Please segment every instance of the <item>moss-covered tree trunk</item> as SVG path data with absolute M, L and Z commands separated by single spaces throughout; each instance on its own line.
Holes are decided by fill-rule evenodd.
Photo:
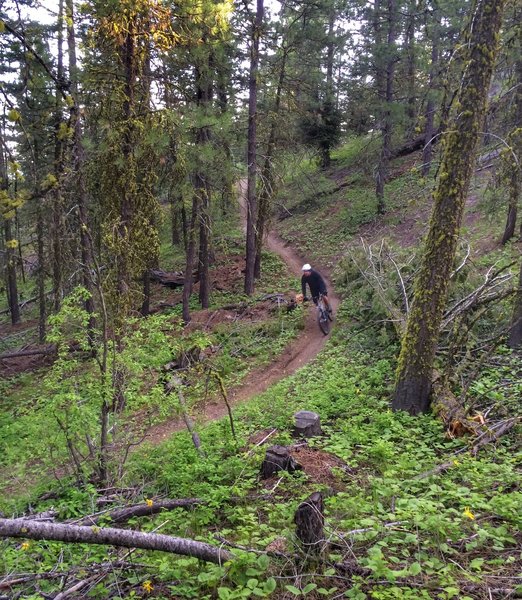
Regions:
M 522 33 L 522 26 L 519 25 L 518 37 L 516 49 L 519 53 L 515 66 L 516 77 L 515 86 L 515 119 L 514 128 L 509 137 L 509 143 L 512 149 L 513 154 L 507 155 L 506 159 L 509 172 L 509 196 L 508 211 L 505 228 L 502 239 L 502 244 L 506 244 L 514 235 L 516 226 L 518 208 L 522 183 L 522 70 Z
M 415 283 L 414 300 L 403 339 L 398 363 L 396 387 L 392 403 L 394 410 L 404 410 L 414 415 L 428 411 L 430 402 L 431 378 L 441 321 L 446 302 L 451 271 L 453 267 L 461 222 L 473 167 L 476 146 L 485 113 L 488 92 L 498 47 L 498 40 L 505 0 L 479 0 L 473 19 L 468 49 L 468 58 L 461 85 L 454 117 L 444 137 L 443 155 L 439 175 L 433 197 L 434 206 L 419 273 Z
M 522 260 L 521 263 L 519 278 L 519 287 L 515 299 L 513 315 L 511 327 L 508 342 L 509 347 L 516 348 L 522 346 Z

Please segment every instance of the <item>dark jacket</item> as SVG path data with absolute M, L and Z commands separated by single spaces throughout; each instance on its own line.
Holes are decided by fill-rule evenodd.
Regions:
M 320 294 L 327 294 L 327 290 L 326 285 L 323 279 L 320 274 L 316 270 L 312 270 L 310 275 L 308 276 L 303 275 L 301 280 L 303 297 L 304 295 L 306 298 L 306 284 L 308 284 L 310 289 L 311 295 L 313 300 L 316 301 Z

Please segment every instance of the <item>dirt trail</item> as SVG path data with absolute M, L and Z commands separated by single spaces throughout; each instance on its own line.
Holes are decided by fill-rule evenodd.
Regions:
M 300 333 L 298 337 L 291 341 L 278 357 L 270 364 L 255 369 L 247 374 L 239 386 L 228 390 L 229 402 L 233 405 L 246 400 L 263 392 L 275 383 L 293 373 L 316 357 L 324 345 L 327 339 L 319 329 L 317 324 L 315 307 L 312 303 L 308 309 L 304 330 Z M 280 256 L 293 274 L 300 276 L 302 264 L 306 261 L 292 247 L 288 246 L 275 232 L 270 231 L 265 241 L 265 247 Z M 171 434 L 186 427 L 181 419 L 176 419 L 152 428 L 147 435 L 146 440 L 156 445 L 169 438 Z M 217 398 L 208 402 L 197 417 L 200 422 L 211 421 L 226 416 L 227 410 L 222 399 Z M 328 271 L 320 269 L 329 290 L 329 299 L 335 312 L 339 305 L 339 298 L 334 294 Z M 245 193 L 246 187 L 244 179 L 240 184 L 240 204 L 243 224 L 246 220 Z

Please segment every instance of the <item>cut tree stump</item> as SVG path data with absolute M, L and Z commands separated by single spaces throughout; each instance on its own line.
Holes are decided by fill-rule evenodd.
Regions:
M 298 507 L 294 517 L 294 521 L 296 525 L 296 535 L 303 547 L 307 552 L 320 553 L 323 549 L 325 544 L 324 531 L 324 509 L 323 496 L 319 491 L 312 494 L 303 502 Z
M 265 458 L 261 466 L 260 473 L 261 479 L 268 479 L 276 473 L 280 471 L 285 470 L 291 473 L 302 468 L 292 457 L 287 447 L 278 445 L 273 445 L 267 449 Z
M 320 423 L 320 416 L 315 412 L 303 410 L 294 414 L 295 421 L 294 430 L 294 436 L 302 436 L 308 438 L 315 436 L 322 435 L 322 431 Z

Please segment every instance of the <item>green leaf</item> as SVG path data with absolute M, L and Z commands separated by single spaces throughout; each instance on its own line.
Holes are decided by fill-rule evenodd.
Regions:
M 219 587 L 217 591 L 218 591 L 218 596 L 220 600 L 228 600 L 230 597 L 231 592 L 229 588 Z
M 256 588 L 259 582 L 258 579 L 257 579 L 251 578 L 253 579 L 249 579 L 247 583 L 247 587 L 250 589 L 252 589 Z
M 292 585 L 287 585 L 286 584 L 285 589 L 291 593 L 296 596 L 301 596 L 301 590 Z
M 273 592 L 276 589 L 277 585 L 276 580 L 272 577 L 271 577 L 264 583 L 263 588 L 265 592 L 265 593 L 269 594 Z
M 317 588 L 317 584 L 313 583 L 309 583 L 303 588 L 302 593 L 303 595 L 307 594 Z
M 264 571 L 268 568 L 270 561 L 267 555 L 260 555 L 257 560 L 257 564 L 261 570 L 262 569 Z
M 473 570 L 481 570 L 484 560 L 483 558 L 475 558 L 477 559 L 473 559 L 470 564 L 470 568 Z
M 422 572 L 422 568 L 420 564 L 421 563 L 415 562 L 411 564 L 409 568 L 409 573 L 412 575 L 418 575 Z

